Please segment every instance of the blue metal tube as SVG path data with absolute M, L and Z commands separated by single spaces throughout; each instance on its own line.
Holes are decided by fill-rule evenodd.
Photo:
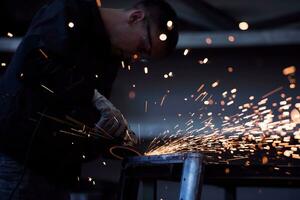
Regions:
M 187 154 L 187 157 L 184 162 L 183 166 L 183 170 L 181 179 L 180 194 L 180 200 L 196 200 L 200 199 L 201 194 L 201 190 L 200 185 L 202 181 L 202 176 L 201 178 L 202 170 L 202 163 L 203 157 L 199 154 Z

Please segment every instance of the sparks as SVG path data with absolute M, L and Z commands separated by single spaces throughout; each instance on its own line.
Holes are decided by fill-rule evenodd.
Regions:
M 7 34 L 8 37 L 12 38 L 13 36 L 13 34 L 9 32 Z
M 44 85 L 42 83 L 41 86 L 42 87 L 51 93 L 55 94 L 54 93 L 54 91 L 53 91 Z M 23 76 L 23 74 L 20 75 Z
M 285 157 L 292 159 L 300 159 L 300 137 L 299 126 L 300 112 L 297 107 L 300 107 L 300 103 L 296 103 L 294 108 L 291 103 L 292 98 L 285 95 L 283 100 L 275 103 L 280 106 L 278 115 L 275 114 L 271 108 L 275 102 L 268 103 L 269 99 L 266 97 L 257 102 L 245 103 L 239 107 L 238 113 L 228 116 L 219 113 L 214 117 L 222 117 L 222 122 L 221 127 L 215 126 L 213 116 L 213 112 L 208 112 L 207 115 L 199 114 L 200 122 L 196 123 L 195 118 L 198 115 L 194 112 L 189 115 L 191 117 L 184 125 L 183 129 L 177 124 L 174 128 L 176 132 L 170 135 L 165 135 L 162 137 L 156 137 L 144 155 L 157 155 L 184 152 L 200 152 L 207 156 L 208 162 L 217 163 L 227 163 L 232 162 L 243 161 L 247 167 L 256 160 L 260 152 L 265 152 L 261 160 L 262 165 L 268 164 L 277 160 L 278 156 Z M 254 96 L 250 96 L 249 100 L 254 100 Z M 233 104 L 232 99 L 227 105 Z M 209 99 L 203 102 L 209 104 Z M 274 170 L 281 170 L 275 166 Z M 202 125 L 197 128 L 197 124 Z M 271 157 L 275 154 L 277 157 Z M 204 93 L 201 94 L 203 99 Z M 230 91 L 235 93 L 237 91 Z M 268 93 L 268 96 L 272 94 Z
M 74 28 L 74 23 L 73 22 L 69 22 L 68 24 L 69 28 Z
M 189 53 L 189 49 L 185 49 L 183 55 L 185 56 Z
M 147 74 L 148 74 L 148 67 L 144 67 L 144 73 Z

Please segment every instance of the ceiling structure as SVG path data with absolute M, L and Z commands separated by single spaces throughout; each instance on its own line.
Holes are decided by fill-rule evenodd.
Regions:
M 233 0 L 229 1 L 223 0 L 167 0 L 174 8 L 176 10 L 180 20 L 180 26 L 182 31 L 230 31 L 239 30 L 238 25 L 239 22 L 244 21 L 248 22 L 250 30 L 281 29 L 295 29 L 300 28 L 300 0 L 263 0 Z M 11 29 L 19 34 L 23 34 L 34 14 L 47 0 L 29 0 L 25 1 L 17 0 L 2 0 L 0 7 L 2 23 L 0 28 L 2 33 Z M 102 0 L 103 7 L 110 7 L 117 8 L 128 7 L 136 1 L 133 0 Z
M 291 45 L 300 45 L 300 0 L 263 0 L 233 0 L 229 1 L 223 0 L 166 0 L 171 4 L 178 14 L 179 19 L 180 35 L 178 48 L 187 48 L 191 47 L 196 48 L 226 47 L 249 46 Z M 20 41 L 20 38 L 14 38 L 17 40 L 9 40 L 10 44 L 7 44 L 6 38 L 7 32 L 13 33 L 15 37 L 22 37 L 25 33 L 29 25 L 32 18 L 39 8 L 50 0 L 29 0 L 25 1 L 17 0 L 4 0 L 0 2 L 0 46 L 7 48 L 3 49 L 0 47 L 1 52 L 9 49 L 13 51 Z M 129 7 L 137 1 L 134 0 L 102 0 L 102 7 L 120 8 Z M 248 31 L 241 31 L 238 24 L 243 21 L 247 22 L 250 25 Z M 233 35 L 237 40 L 233 43 L 228 42 L 228 36 Z M 209 37 L 213 39 L 213 43 L 209 45 L 204 41 Z

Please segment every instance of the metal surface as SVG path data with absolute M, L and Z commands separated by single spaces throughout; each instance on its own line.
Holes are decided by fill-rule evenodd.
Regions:
M 260 165 L 254 164 L 247 166 L 242 162 L 235 161 L 235 163 L 227 164 L 205 164 L 205 174 L 203 167 L 201 154 L 192 153 L 190 154 L 174 154 L 155 156 L 150 156 L 132 157 L 125 160 L 123 164 L 122 183 L 122 190 L 120 199 L 125 200 L 129 199 L 132 200 L 137 199 L 139 182 L 141 181 L 145 184 L 147 193 L 143 196 L 148 199 L 156 199 L 156 190 L 155 186 L 156 180 L 160 180 L 181 181 L 180 194 L 180 200 L 185 200 L 196 199 L 201 196 L 202 178 L 204 183 L 225 188 L 225 199 L 232 200 L 236 199 L 236 187 L 243 186 L 252 187 L 256 187 L 260 186 L 265 187 L 300 187 L 300 166 L 295 164 L 281 165 L 278 167 L 274 167 L 272 163 L 265 165 Z
M 156 156 L 149 156 L 131 157 L 124 160 L 123 164 L 123 168 L 121 178 L 121 190 L 119 194 L 119 200 L 132 200 L 137 199 L 138 196 L 139 182 L 142 181 L 146 187 L 146 191 L 148 191 L 148 194 L 143 194 L 144 198 L 151 199 L 156 199 L 156 180 L 174 180 L 181 181 L 180 200 L 193 200 L 200 199 L 202 174 L 202 164 L 203 158 L 202 154 L 194 153 L 186 153 L 182 154 L 172 154 Z
M 269 30 L 267 31 L 244 32 L 238 31 L 232 31 L 210 32 L 181 32 L 179 36 L 179 40 L 177 45 L 177 49 L 194 48 L 213 48 L 252 47 L 258 46 L 261 47 L 265 46 L 284 45 L 300 45 L 300 37 L 299 39 L 300 31 L 298 30 Z M 14 52 L 17 48 L 22 39 L 21 37 L 16 37 L 14 38 L 0 38 L 0 52 Z M 206 42 L 205 42 L 207 38 L 211 38 L 212 42 L 209 46 Z M 234 36 L 234 42 L 227 41 L 229 36 Z
M 183 168 L 182 179 L 181 177 L 180 196 L 179 200 L 193 200 L 200 199 L 201 195 L 201 191 L 202 187 L 201 188 L 202 183 L 201 179 L 202 169 L 202 161 L 203 157 L 201 155 L 197 154 L 190 154 L 192 155 L 187 155 L 187 157 L 184 162 Z
M 177 49 L 190 48 L 223 48 L 228 47 L 232 48 L 233 47 L 261 47 L 265 46 L 265 47 L 277 45 L 299 45 L 300 41 L 299 37 L 300 31 L 298 30 L 270 30 L 266 31 L 258 31 L 252 32 L 248 31 L 244 32 L 238 31 L 206 32 L 181 32 L 178 43 Z M 234 42 L 230 42 L 228 39 L 229 35 L 234 37 Z M 207 44 L 206 41 L 207 37 L 211 39 L 211 44 Z
M 22 39 L 23 38 L 18 37 L 14 38 L 2 38 L 4 37 L 0 38 L 0 52 L 15 52 L 15 51 L 20 43 Z
M 149 156 L 145 156 L 133 157 L 127 158 L 127 160 L 125 163 L 125 165 L 133 165 L 131 164 L 140 165 L 159 164 L 168 164 L 181 163 L 185 162 L 186 159 L 192 156 L 196 157 L 200 155 L 201 154 L 195 153 L 177 153 L 173 154 L 157 155 Z

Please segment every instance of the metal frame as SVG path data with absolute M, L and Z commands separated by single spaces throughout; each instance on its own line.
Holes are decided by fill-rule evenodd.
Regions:
M 199 200 L 201 196 L 202 183 L 203 177 L 203 155 L 196 153 L 187 153 L 183 154 L 172 154 L 157 156 L 148 156 L 134 157 L 126 159 L 123 163 L 123 168 L 121 178 L 121 190 L 119 194 L 119 200 L 132 200 L 137 199 L 140 180 L 146 182 L 148 194 L 148 196 L 143 199 L 156 199 L 156 183 L 158 179 L 173 180 L 181 180 L 180 193 L 180 200 Z M 178 172 L 178 169 L 181 169 L 182 175 L 173 172 Z M 152 185 L 152 190 L 150 189 Z
M 200 199 L 203 183 L 218 186 L 225 189 L 225 200 L 236 200 L 236 188 L 240 186 L 255 187 L 259 186 L 270 187 L 300 187 L 300 163 L 294 160 L 287 160 L 279 165 L 271 162 L 266 165 L 255 163 L 248 166 L 239 161 L 229 164 L 213 164 L 205 163 L 205 175 L 204 168 L 203 155 L 195 153 L 189 154 L 175 154 L 156 156 L 145 156 L 129 158 L 123 162 L 123 169 L 121 177 L 121 189 L 119 197 L 120 200 L 133 200 L 138 198 L 138 190 L 140 181 L 146 182 L 147 195 L 142 196 L 144 200 L 151 200 L 156 199 L 156 182 L 158 179 L 162 180 L 181 181 L 180 192 L 180 200 L 187 200 Z
M 177 49 L 183 49 L 187 48 L 200 49 L 219 48 L 248 47 L 271 47 L 276 46 L 291 45 L 295 46 L 300 44 L 300 30 L 268 30 L 266 31 L 259 31 L 249 32 L 233 31 L 211 32 L 180 32 L 179 39 L 177 46 Z M 23 38 L 18 37 L 14 38 L 0 38 L 0 52 L 5 53 L 11 53 L 15 52 L 22 39 Z M 228 36 L 232 36 L 236 39 L 233 43 L 228 41 Z M 208 45 L 205 42 L 207 38 L 212 38 L 212 43 Z

